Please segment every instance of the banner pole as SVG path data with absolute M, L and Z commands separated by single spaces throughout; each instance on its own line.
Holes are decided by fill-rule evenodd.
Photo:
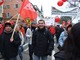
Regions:
M 13 37 L 15 30 L 17 26 L 18 21 L 20 16 L 20 14 L 18 14 L 17 20 L 15 25 L 13 31 L 11 38 L 11 41 L 13 41 Z
M 8 20 L 10 21 L 15 17 L 19 14 L 18 13 L 15 15 L 10 19 Z

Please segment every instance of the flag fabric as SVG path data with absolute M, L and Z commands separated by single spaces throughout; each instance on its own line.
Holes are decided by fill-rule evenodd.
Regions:
M 30 20 L 35 20 L 37 17 L 37 13 L 30 2 L 27 0 L 23 0 L 23 1 L 19 14 L 20 12 L 21 17 L 25 19 L 28 18 L 30 18 Z
M 27 17 L 24 21 L 29 27 L 31 23 L 31 20 L 28 18 Z
M 0 5 L 2 5 L 4 1 L 5 0 L 0 0 Z

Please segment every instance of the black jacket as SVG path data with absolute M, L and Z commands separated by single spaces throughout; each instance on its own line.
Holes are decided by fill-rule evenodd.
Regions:
M 65 59 L 65 55 L 64 51 L 60 51 L 58 52 L 54 55 L 55 59 L 56 60 L 65 60 Z M 80 54 L 78 54 L 74 56 L 73 57 L 73 53 L 71 58 L 70 56 L 69 54 L 70 59 L 69 57 L 69 59 L 66 59 L 67 60 L 80 60 Z
M 64 60 L 64 51 L 60 51 L 58 52 L 54 55 L 55 59 L 56 60 Z
M 1 48 L 2 46 L 1 51 L 1 52 L 4 58 L 9 58 L 16 57 L 18 53 L 18 48 L 21 43 L 21 41 L 19 35 L 16 33 L 14 33 L 14 41 L 12 42 L 10 42 L 10 39 L 12 35 L 12 32 L 10 33 L 3 32 L 2 36 L 0 37 L 1 43 Z
M 45 28 L 41 30 L 39 29 L 37 29 L 37 30 L 33 32 L 32 41 L 33 50 L 35 55 L 40 56 L 46 56 L 50 53 L 52 52 L 54 45 L 54 41 L 52 36 L 49 30 Z

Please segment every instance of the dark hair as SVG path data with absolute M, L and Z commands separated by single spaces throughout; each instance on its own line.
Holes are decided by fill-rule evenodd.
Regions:
M 66 30 L 68 31 L 68 28 L 72 27 L 72 24 L 68 24 L 70 25 L 66 26 Z
M 11 23 L 5 23 L 4 28 L 7 26 L 10 26 L 12 29 L 12 27 Z
M 74 25 L 71 30 L 68 34 L 68 36 L 64 43 L 63 48 L 65 55 L 65 60 L 76 60 L 76 56 L 79 55 L 80 55 L 80 23 L 78 23 Z
M 45 21 L 41 19 L 42 20 L 37 21 L 40 22 L 38 21 L 43 21 L 45 25 Z

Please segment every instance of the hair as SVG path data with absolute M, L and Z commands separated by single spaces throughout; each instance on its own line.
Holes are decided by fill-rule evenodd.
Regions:
M 7 26 L 10 26 L 12 29 L 12 27 L 11 23 L 5 23 L 4 28 Z
M 79 55 L 80 55 L 80 23 L 75 24 L 73 27 L 72 26 L 70 33 L 69 31 L 68 36 L 64 43 L 63 48 L 65 55 L 65 60 L 76 60 L 76 56 Z
M 45 25 L 45 21 L 41 19 L 41 20 L 38 21 L 39 24 L 39 21 L 43 21 Z
M 72 24 L 68 24 L 70 25 L 66 26 L 66 30 L 68 31 L 68 28 L 72 27 Z

